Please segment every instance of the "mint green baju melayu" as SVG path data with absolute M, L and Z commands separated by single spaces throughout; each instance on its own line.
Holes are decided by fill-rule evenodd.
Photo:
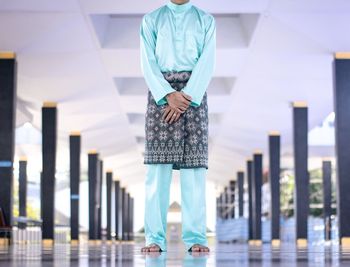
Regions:
M 215 21 L 213 16 L 194 6 L 189 2 L 179 5 L 169 1 L 167 4 L 145 15 L 142 20 L 140 31 L 141 65 L 143 74 L 149 90 L 148 108 L 146 116 L 146 144 L 145 161 L 147 165 L 145 211 L 145 229 L 146 245 L 157 243 L 163 251 L 167 249 L 166 232 L 170 185 L 173 169 L 180 169 L 182 226 L 182 238 L 187 249 L 196 244 L 207 245 L 206 230 L 206 215 L 205 182 L 207 167 L 206 155 L 207 151 L 207 123 L 206 90 L 213 74 L 215 62 L 216 32 Z M 160 152 L 162 157 L 149 154 L 147 150 L 153 145 L 152 141 L 157 131 L 148 132 L 156 119 L 161 120 L 158 113 L 153 110 L 158 108 L 161 112 L 168 104 L 165 96 L 175 90 L 182 91 L 191 96 L 192 100 L 190 107 L 181 117 L 179 121 L 184 120 L 185 125 L 160 122 L 161 127 L 167 126 L 168 132 L 161 132 L 162 136 L 156 136 L 156 140 L 160 140 L 169 133 L 173 133 L 173 127 L 177 130 L 176 125 L 185 130 L 184 139 L 191 131 L 198 134 L 191 136 L 187 148 L 185 139 L 183 149 L 185 155 L 163 156 L 165 150 Z M 179 158 L 186 160 L 186 152 L 195 151 L 194 156 L 204 150 L 203 154 L 193 158 L 187 162 L 178 161 Z M 152 112 L 158 116 L 149 120 Z M 177 135 L 165 145 L 172 144 Z M 197 118 L 188 123 L 191 118 Z M 187 132 L 186 126 L 190 127 Z

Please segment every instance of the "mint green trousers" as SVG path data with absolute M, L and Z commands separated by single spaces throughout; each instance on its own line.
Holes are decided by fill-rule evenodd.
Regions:
M 169 204 L 170 186 L 172 178 L 172 164 L 147 164 L 147 172 L 145 184 L 145 215 L 144 219 L 146 246 L 154 243 L 158 244 L 163 251 L 167 250 L 166 230 L 167 228 L 167 215 Z M 182 234 L 182 238 L 187 250 L 194 244 L 198 244 L 207 246 L 206 227 L 206 194 L 205 185 L 207 168 L 190 168 L 188 169 L 180 169 L 181 197 Z

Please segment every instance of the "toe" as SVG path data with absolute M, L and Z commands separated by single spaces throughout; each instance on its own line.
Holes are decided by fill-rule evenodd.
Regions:
M 196 244 L 192 246 L 190 251 L 195 252 L 209 252 L 209 248 L 205 246 L 197 244 Z
M 200 249 L 197 245 L 193 245 L 195 246 L 192 246 L 192 251 L 195 252 L 199 252 L 200 250 Z
M 154 245 L 150 247 L 150 251 L 153 252 L 159 252 L 161 250 L 159 246 L 158 245 Z
M 209 248 L 204 246 L 202 246 L 201 249 L 202 252 L 209 252 Z

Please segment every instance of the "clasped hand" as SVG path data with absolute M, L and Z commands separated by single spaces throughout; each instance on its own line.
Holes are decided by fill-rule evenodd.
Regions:
M 167 98 L 168 105 L 164 110 L 162 117 L 162 119 L 166 122 L 171 124 L 171 123 L 175 122 L 179 119 L 181 114 L 185 112 L 190 105 L 192 97 L 188 95 L 181 91 L 176 91 L 166 95 L 166 100 Z

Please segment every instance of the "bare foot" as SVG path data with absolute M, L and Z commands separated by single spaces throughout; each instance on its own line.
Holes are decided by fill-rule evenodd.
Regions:
M 151 244 L 142 248 L 141 251 L 142 252 L 160 252 L 162 251 L 159 245 L 158 245 L 154 243 Z
M 209 252 L 209 248 L 205 246 L 199 244 L 195 244 L 187 251 L 192 252 L 196 252 L 194 253 L 201 252 Z

